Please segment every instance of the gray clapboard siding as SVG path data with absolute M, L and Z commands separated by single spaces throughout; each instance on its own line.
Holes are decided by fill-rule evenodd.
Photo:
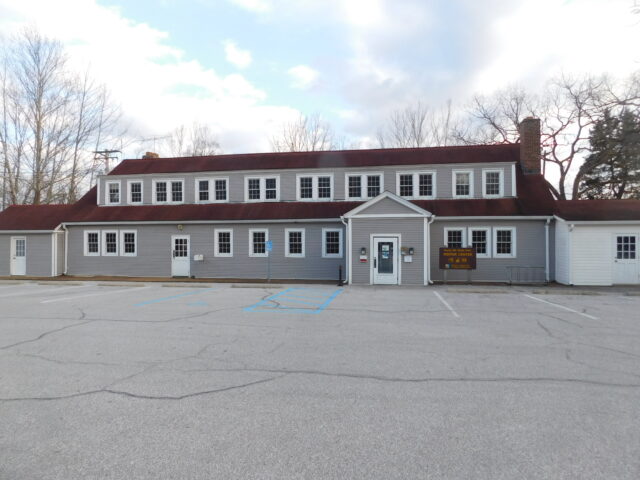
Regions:
M 5 276 L 10 275 L 11 250 L 11 237 L 26 237 L 26 276 L 38 276 L 47 277 L 52 275 L 52 234 L 48 232 L 46 233 L 12 234 L 4 234 L 0 235 L 0 275 Z
M 352 223 L 352 284 L 369 284 L 372 261 L 371 234 L 398 234 L 402 236 L 399 247 L 414 247 L 414 252 L 412 263 L 402 263 L 401 270 L 401 284 L 406 285 L 422 285 L 424 281 L 424 218 L 396 218 L 372 219 L 353 218 Z M 368 263 L 360 263 L 359 259 L 361 247 L 367 248 Z M 398 204 L 394 202 L 397 210 Z
M 490 281 L 505 282 L 509 280 L 508 266 L 530 266 L 545 267 L 545 240 L 544 221 L 532 221 L 528 220 L 520 221 L 509 220 L 491 221 L 440 221 L 436 220 L 430 227 L 431 243 L 431 279 L 437 281 L 444 279 L 444 273 L 439 268 L 439 248 L 444 246 L 444 228 L 486 227 L 490 228 L 497 227 L 512 227 L 516 229 L 516 258 L 477 258 L 477 269 L 471 272 L 471 279 L 477 281 Z M 447 280 L 454 281 L 467 281 L 467 271 L 447 271 Z M 544 280 L 544 275 L 541 270 L 538 274 Z
M 84 230 L 101 230 L 97 227 L 69 226 L 69 275 L 105 275 L 167 277 L 171 276 L 171 235 L 190 235 L 191 245 L 191 275 L 202 278 L 267 278 L 267 257 L 249 257 L 249 229 L 268 229 L 273 248 L 271 255 L 271 276 L 275 279 L 337 280 L 339 265 L 345 266 L 345 258 L 322 258 L 322 228 L 345 228 L 341 223 L 285 223 L 252 225 L 246 224 L 185 225 L 181 232 L 173 225 L 108 226 L 102 228 L 107 230 L 136 229 L 138 233 L 138 253 L 136 257 L 114 256 L 84 256 Z M 305 229 L 305 258 L 285 258 L 285 232 L 286 228 Z M 215 257 L 214 246 L 214 229 L 233 229 L 233 257 Z M 204 254 L 204 261 L 193 261 L 193 255 Z
M 398 201 L 388 198 L 381 199 L 367 208 L 359 212 L 359 214 L 364 214 L 369 215 L 374 214 L 378 215 L 391 214 L 408 214 L 419 215 L 416 211 L 411 209 L 404 205 L 401 205 Z
M 474 170 L 474 198 L 482 198 L 482 168 L 502 169 L 504 173 L 504 195 L 509 198 L 512 192 L 511 163 L 490 164 L 423 165 L 322 169 L 278 170 L 179 173 L 167 174 L 151 174 L 128 176 L 99 176 L 100 188 L 99 204 L 104 205 L 107 193 L 106 182 L 112 180 L 121 180 L 121 205 L 126 205 L 128 200 L 127 180 L 143 180 L 143 204 L 152 204 L 152 179 L 184 179 L 184 203 L 195 203 L 195 179 L 221 177 L 229 178 L 229 198 L 231 202 L 245 202 L 245 178 L 256 176 L 279 176 L 280 201 L 296 201 L 297 174 L 309 175 L 328 174 L 333 175 L 333 200 L 345 200 L 345 173 L 356 174 L 379 173 L 383 174 L 383 190 L 398 194 L 396 186 L 397 173 L 407 173 L 423 171 L 434 171 L 436 175 L 436 198 L 443 199 L 452 198 L 452 170 Z

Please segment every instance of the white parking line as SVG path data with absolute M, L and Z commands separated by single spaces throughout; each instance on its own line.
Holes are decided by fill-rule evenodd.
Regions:
M 21 296 L 30 295 L 47 294 L 51 292 L 57 292 L 66 290 L 75 289 L 86 288 L 92 285 L 73 285 L 75 286 L 61 287 L 55 287 L 53 288 L 45 287 L 45 289 L 34 291 L 30 287 L 29 289 L 30 291 L 18 293 L 13 293 L 2 295 L 0 295 L 0 298 Z
M 526 297 L 546 304 L 551 305 L 564 310 L 580 315 L 593 320 L 598 320 L 598 317 L 593 316 L 576 310 L 570 308 L 565 306 L 547 301 L 527 294 L 522 294 Z
M 460 318 L 458 314 L 449 304 L 438 292 L 435 291 L 433 292 L 438 298 L 445 306 L 456 318 Z
M 58 302 L 83 298 L 95 296 L 99 296 L 118 293 L 125 292 L 130 292 L 134 288 L 136 292 L 151 288 L 151 286 L 145 286 L 147 287 L 130 287 L 126 289 L 108 291 L 106 292 L 91 293 L 89 294 L 69 297 L 57 298 L 42 301 L 39 303 L 44 304 Z

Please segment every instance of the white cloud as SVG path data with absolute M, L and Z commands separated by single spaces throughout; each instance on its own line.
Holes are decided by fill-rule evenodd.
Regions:
M 255 12 L 260 13 L 271 11 L 272 7 L 270 0 L 229 0 L 234 4 L 244 9 Z
M 291 68 L 286 72 L 292 77 L 292 87 L 305 90 L 310 88 L 314 86 L 317 82 L 319 76 L 319 72 L 310 67 L 306 65 L 298 65 Z
M 230 40 L 223 41 L 225 52 L 226 58 L 229 62 L 237 67 L 242 69 L 247 67 L 251 64 L 252 60 L 252 56 L 250 51 L 239 48 L 236 43 Z
M 126 118 L 131 120 L 133 133 L 142 137 L 165 134 L 180 124 L 190 124 L 196 120 L 207 124 L 219 134 L 222 147 L 226 153 L 269 150 L 269 139 L 285 121 L 296 116 L 298 112 L 287 106 L 265 104 L 268 94 L 240 74 L 222 75 L 192 59 L 188 59 L 186 52 L 170 45 L 168 34 L 143 23 L 137 23 L 123 17 L 118 9 L 101 6 L 94 0 L 58 0 L 54 2 L 30 0 L 0 0 L 0 8 L 10 14 L 0 17 L 0 31 L 9 34 L 28 24 L 36 26 L 43 34 L 60 40 L 65 44 L 70 60 L 79 70 L 89 66 L 93 77 L 107 85 L 116 101 L 121 104 Z

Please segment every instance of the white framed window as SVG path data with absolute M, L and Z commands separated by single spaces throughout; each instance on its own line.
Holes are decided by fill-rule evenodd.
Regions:
M 297 200 L 302 201 L 331 201 L 333 198 L 333 174 L 315 174 L 311 175 L 305 174 L 296 174 L 296 182 Z
M 143 204 L 143 184 L 142 180 L 127 180 L 128 200 L 128 204 Z
M 345 174 L 345 200 L 360 200 L 368 198 L 373 198 L 382 193 L 384 184 L 384 173 L 377 172 L 373 173 L 349 173 Z
M 469 246 L 475 248 L 477 258 L 490 258 L 492 253 L 491 240 L 491 229 L 487 227 L 469 227 Z
M 106 181 L 106 205 L 119 205 L 121 201 L 121 180 L 115 181 Z
M 417 172 L 397 172 L 396 177 L 396 191 L 398 195 L 404 198 L 415 199 L 432 199 L 436 197 L 436 171 L 419 171 Z
M 269 239 L 269 233 L 268 229 L 249 229 L 249 257 L 268 257 L 268 252 L 266 248 L 266 243 Z
M 452 175 L 452 190 L 453 198 L 472 198 L 474 194 L 473 183 L 473 170 L 453 170 Z
M 343 256 L 342 235 L 343 237 L 342 229 L 322 228 L 322 258 L 342 258 Z
M 195 181 L 195 187 L 196 203 L 207 203 L 211 200 L 210 189 L 210 179 L 205 179 L 197 178 Z
M 305 229 L 285 229 L 285 257 L 304 258 L 305 256 Z
M 195 199 L 196 203 L 219 203 L 228 201 L 228 178 L 195 178 Z
M 120 254 L 123 256 L 137 256 L 137 230 L 120 230 Z
M 100 256 L 100 232 L 96 230 L 93 231 L 88 230 L 84 232 L 84 256 Z
M 249 202 L 272 201 L 278 201 L 280 197 L 280 179 L 279 175 L 271 175 L 267 176 L 245 176 L 245 201 Z
M 214 229 L 214 257 L 233 257 L 233 229 Z
M 513 227 L 493 227 L 493 254 L 494 258 L 516 258 L 516 229 Z
M 179 204 L 184 203 L 184 179 L 154 179 L 152 183 L 153 185 L 153 192 L 152 203 L 157 204 Z
M 118 256 L 118 230 L 102 230 L 102 256 Z
M 451 248 L 463 248 L 467 245 L 466 240 L 466 228 L 444 228 L 444 246 Z
M 482 190 L 484 198 L 498 198 L 504 196 L 504 171 L 501 169 L 482 169 Z

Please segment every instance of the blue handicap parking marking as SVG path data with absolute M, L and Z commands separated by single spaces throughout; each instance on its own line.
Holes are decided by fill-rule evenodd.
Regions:
M 219 289 L 219 287 L 214 287 L 212 288 L 207 288 L 175 295 L 170 296 L 141 302 L 134 305 L 134 306 L 139 307 L 159 303 L 173 300 L 204 293 Z
M 331 290 L 299 287 L 290 288 L 266 298 L 255 304 L 244 309 L 248 312 L 274 312 L 297 313 L 320 314 L 344 289 Z

